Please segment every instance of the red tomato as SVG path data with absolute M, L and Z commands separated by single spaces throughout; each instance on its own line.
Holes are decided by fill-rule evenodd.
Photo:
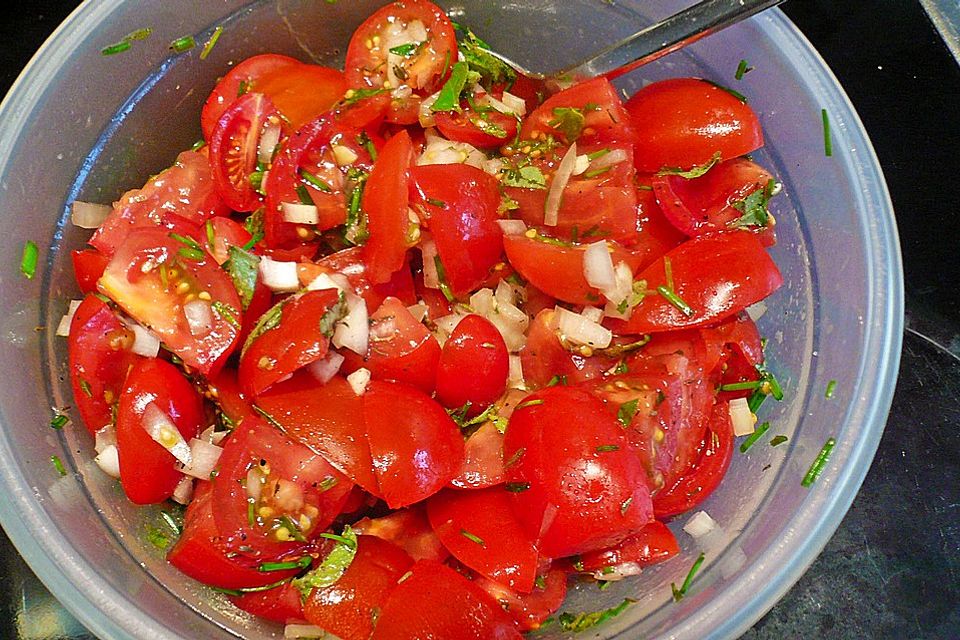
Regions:
M 741 230 L 696 236 L 666 254 L 664 258 L 645 268 L 635 279 L 646 281 L 648 289 L 654 290 L 661 285 L 666 286 L 665 261 L 669 258 L 672 269 L 673 292 L 691 308 L 693 314 L 688 316 L 662 295 L 649 294 L 634 309 L 629 321 L 610 320 L 610 325 L 617 334 L 645 334 L 680 328 L 703 326 L 732 315 L 765 298 L 782 285 L 782 278 L 776 265 L 767 253 L 756 235 Z
M 526 534 L 514 514 L 511 505 L 510 493 L 501 486 L 475 491 L 459 491 L 446 489 L 427 500 L 427 511 L 431 525 L 445 547 L 461 562 L 472 569 L 517 591 L 527 593 L 533 589 L 538 563 L 538 554 L 533 542 Z
M 109 257 L 94 249 L 72 250 L 71 256 L 74 273 L 80 291 L 85 294 L 95 292 L 97 288 L 96 284 L 109 262 Z
M 452 569 L 434 561 L 420 560 L 411 567 L 409 577 L 400 582 L 389 594 L 382 608 L 372 640 L 443 640 L 447 639 L 468 640 L 520 640 L 520 635 L 508 614 L 482 589 Z
M 248 243 L 252 236 L 241 224 L 228 217 L 218 216 L 208 220 L 205 224 L 204 244 L 206 249 L 221 266 L 229 259 L 229 247 L 243 247 Z
M 635 255 L 636 265 L 635 269 L 643 269 L 686 240 L 687 236 L 682 233 L 666 218 L 657 201 L 652 189 L 641 189 L 637 188 L 637 203 L 640 222 L 640 230 L 627 245 L 630 252 Z
M 206 420 L 201 397 L 175 366 L 156 358 L 145 358 L 137 361 L 130 370 L 118 404 L 116 432 L 122 486 L 128 498 L 136 504 L 154 504 L 170 498 L 183 475 L 177 467 L 177 460 L 172 453 L 151 438 L 147 430 L 151 419 L 151 404 L 166 416 L 167 420 L 173 423 L 186 442 L 198 435 Z
M 396 298 L 388 297 L 370 317 L 370 344 L 364 365 L 375 379 L 400 381 L 414 386 L 427 393 L 432 393 L 436 382 L 438 365 L 441 354 L 439 343 L 430 331 L 413 317 L 404 304 Z
M 460 469 L 463 461 L 463 440 L 457 427 L 441 406 L 420 391 L 408 385 L 371 381 L 363 397 L 363 412 L 374 468 L 382 497 L 392 509 L 418 502 L 437 492 L 453 478 Z
M 679 546 L 672 532 L 661 522 L 655 520 L 651 522 L 639 532 L 627 538 L 617 545 L 608 549 L 588 553 L 580 555 L 581 570 L 590 573 L 601 572 L 608 568 L 620 569 L 620 574 L 630 564 L 642 567 L 665 561 L 679 553 Z
M 287 67 L 294 67 L 302 65 L 300 61 L 287 56 L 276 54 L 261 54 L 245 59 L 230 70 L 217 84 L 204 104 L 201 114 L 201 127 L 205 140 L 210 140 L 217 123 L 222 115 L 238 97 L 249 91 L 257 91 L 260 79 L 272 72 Z
M 353 530 L 359 535 L 374 536 L 392 543 L 403 549 L 414 560 L 430 559 L 442 563 L 450 554 L 442 544 L 430 525 L 423 502 L 403 509 L 395 510 L 384 516 L 376 518 L 365 518 L 353 524 Z
M 257 169 L 260 138 L 264 128 L 271 120 L 279 124 L 278 110 L 264 93 L 248 93 L 236 100 L 221 117 L 210 138 L 210 162 L 218 192 L 226 205 L 238 212 L 249 212 L 260 207 L 261 197 L 250 181 L 250 177 Z
M 228 213 L 228 209 L 219 196 L 207 157 L 208 151 L 204 148 L 199 151 L 186 151 L 181 153 L 174 164 L 149 180 L 142 188 L 126 192 L 114 206 L 112 211 L 90 240 L 90 244 L 107 256 L 112 256 L 127 236 L 137 228 L 162 226 L 171 229 L 179 219 L 201 225 L 209 217 Z
M 447 408 L 458 408 L 468 402 L 472 405 L 467 415 L 476 415 L 502 395 L 505 390 L 509 366 L 509 354 L 500 332 L 490 321 L 479 315 L 471 314 L 461 320 L 442 349 L 437 370 L 437 400 Z
M 356 555 L 341 577 L 332 585 L 312 590 L 306 599 L 303 608 L 306 620 L 343 640 L 369 640 L 378 619 L 378 613 L 397 583 L 413 564 L 413 560 L 400 548 L 377 537 L 362 535 L 358 537 Z
M 605 371 L 616 365 L 615 361 L 595 356 L 586 357 L 565 347 L 559 337 L 553 309 L 544 309 L 536 315 L 527 334 L 527 343 L 520 353 L 524 382 L 533 389 L 547 385 L 556 376 L 563 376 L 568 384 L 576 384 L 582 381 L 598 377 Z
M 362 400 L 342 377 L 335 376 L 322 385 L 306 370 L 295 373 L 289 380 L 279 383 L 257 398 L 257 406 L 269 415 L 274 422 L 280 425 L 287 436 L 321 454 L 335 467 L 352 481 L 374 495 L 379 493 L 370 453 L 362 411 Z
M 563 557 L 613 545 L 643 528 L 652 518 L 652 507 L 641 464 L 616 418 L 607 413 L 602 403 L 585 391 L 571 387 L 557 386 L 541 390 L 527 397 L 512 414 L 506 435 L 504 453 L 508 481 L 529 488 L 512 494 L 515 512 L 528 534 L 538 537 L 538 547 L 545 557 Z
M 232 351 L 238 340 L 241 317 L 241 306 L 238 294 L 229 276 L 204 253 L 201 259 L 186 252 L 194 250 L 161 229 L 141 229 L 131 234 L 113 257 L 98 284 L 99 290 L 113 300 L 136 321 L 153 331 L 169 350 L 177 354 L 186 364 L 206 375 L 215 373 Z M 186 315 L 192 311 L 202 315 L 192 321 Z
M 390 296 L 400 299 L 405 305 L 417 304 L 417 295 L 410 268 L 402 268 L 393 274 L 390 280 L 383 284 L 372 285 L 366 275 L 366 266 L 363 261 L 363 247 L 351 247 L 328 255 L 320 259 L 315 263 L 299 263 L 298 274 L 302 286 L 306 286 L 323 273 L 330 275 L 336 273 L 344 275 L 352 286 L 356 294 L 364 298 L 368 309 L 375 309 L 381 305 L 384 299 Z
M 435 114 L 436 126 L 444 137 L 450 140 L 464 142 L 478 148 L 485 149 L 497 148 L 514 139 L 517 132 L 517 118 L 499 112 L 493 109 L 483 110 L 479 113 L 464 102 L 460 111 L 442 111 Z
M 244 310 L 241 328 L 240 336 L 238 340 L 238 344 L 245 344 L 249 336 L 262 316 L 272 307 L 273 296 L 271 291 L 263 282 L 259 274 L 258 275 L 250 302 Z
M 534 139 L 534 135 L 551 135 L 567 144 L 575 141 L 567 139 L 564 124 L 568 120 L 563 117 L 563 109 L 576 109 L 582 117 L 582 130 L 577 138 L 578 144 L 596 142 L 632 142 L 634 138 L 633 125 L 613 85 L 604 78 L 595 78 L 575 85 L 550 97 L 526 118 L 521 129 L 521 139 L 526 140 Z
M 236 596 L 230 596 L 229 600 L 238 608 L 255 616 L 280 623 L 295 622 L 304 620 L 303 604 L 299 590 L 289 581 L 277 587 L 264 591 L 255 591 Z M 272 575 L 271 571 L 265 575 Z
M 221 545 L 237 556 L 259 561 L 271 561 L 305 551 L 307 543 L 323 532 L 340 512 L 354 485 L 318 454 L 284 436 L 279 430 L 259 419 L 248 418 L 238 425 L 226 442 L 218 464 L 218 473 L 213 482 L 214 519 L 221 536 Z
M 550 569 L 543 578 L 543 589 L 537 586 L 529 593 L 520 593 L 479 575 L 473 582 L 488 592 L 516 622 L 520 631 L 536 630 L 545 622 L 547 618 L 559 609 L 566 595 L 567 589 L 567 572 L 560 569 Z
M 464 447 L 464 462 L 458 474 L 451 481 L 452 486 L 463 489 L 480 489 L 504 483 L 505 473 L 503 455 L 503 445 L 504 437 L 493 422 L 485 422 L 466 439 Z
M 206 396 L 216 401 L 218 407 L 233 424 L 238 424 L 245 418 L 256 415 L 251 403 L 240 387 L 235 370 L 231 369 L 223 369 L 214 377 L 208 380 Z
M 282 65 L 265 74 L 256 82 L 253 90 L 265 94 L 285 117 L 290 131 L 296 131 L 309 122 L 321 116 L 333 107 L 343 96 L 347 88 L 347 83 L 344 74 L 336 69 L 310 64 Z
M 362 206 L 367 213 L 369 237 L 365 246 L 365 260 L 370 281 L 376 284 L 388 281 L 395 272 L 402 268 L 408 244 L 407 237 L 410 222 L 408 218 L 408 180 L 407 169 L 413 164 L 413 147 L 409 134 L 404 130 L 390 139 L 381 152 L 367 182 L 363 195 Z
M 488 277 L 491 267 L 499 261 L 502 253 L 502 231 L 497 223 L 500 200 L 498 181 L 492 176 L 474 167 L 460 164 L 416 166 L 410 170 L 411 201 L 422 208 L 434 240 L 449 285 L 456 295 L 468 294 Z
M 297 370 L 326 356 L 335 323 L 343 314 L 338 293 L 335 289 L 322 289 L 287 298 L 282 301 L 265 313 L 248 338 L 241 356 L 239 368 L 239 380 L 244 391 L 252 397 L 257 397 L 272 385 L 288 377 Z
M 688 168 L 707 163 L 717 152 L 725 160 L 750 153 L 763 145 L 763 135 L 757 116 L 751 107 L 723 89 L 709 82 L 693 78 L 683 78 L 659 81 L 642 88 L 627 101 L 626 108 L 634 127 L 636 156 L 635 164 L 638 171 L 655 172 L 667 167 Z
M 654 192 L 664 214 L 677 229 L 689 236 L 699 235 L 706 232 L 729 229 L 743 214 L 732 205 L 756 191 L 763 189 L 773 177 L 770 173 L 758 165 L 744 158 L 734 158 L 717 164 L 699 178 L 690 179 L 673 175 L 655 176 L 652 183 Z
M 402 0 L 387 5 L 369 16 L 353 34 L 347 49 L 345 68 L 350 86 L 359 89 L 378 89 L 387 88 L 391 91 L 408 87 L 412 92 L 405 97 L 399 97 L 400 93 L 394 91 L 387 117 L 388 122 L 407 124 L 415 123 L 421 98 L 439 90 L 449 70 L 457 60 L 457 44 L 453 26 L 443 10 L 427 0 Z M 418 45 L 406 55 L 400 55 L 389 50 L 408 44 Z
M 93 435 L 100 429 L 112 422 L 113 407 L 119 398 L 129 369 L 140 357 L 130 351 L 134 341 L 133 332 L 122 323 L 117 315 L 105 302 L 93 295 L 88 295 L 77 309 L 72 320 L 68 344 L 70 377 L 74 400 L 85 427 Z

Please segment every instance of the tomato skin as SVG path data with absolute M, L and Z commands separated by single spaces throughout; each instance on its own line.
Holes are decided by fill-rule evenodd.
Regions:
M 366 266 L 363 260 L 363 247 L 351 247 L 325 256 L 314 263 L 298 263 L 298 276 L 302 285 L 306 286 L 323 273 L 330 275 L 337 273 L 344 275 L 348 280 L 355 293 L 363 298 L 369 310 L 378 308 L 386 298 L 391 296 L 399 299 L 407 306 L 417 303 L 417 294 L 410 268 L 403 268 L 393 274 L 389 281 L 373 286 L 366 275 Z
M 413 564 L 413 560 L 400 548 L 374 536 L 360 535 L 357 541 L 357 548 L 355 557 L 340 579 L 330 586 L 312 590 L 304 603 L 303 610 L 307 621 L 344 640 L 368 640 L 373 632 L 377 613 L 398 581 Z
M 176 367 L 163 360 L 155 358 L 145 358 L 137 361 L 130 370 L 118 404 L 116 432 L 121 481 L 125 494 L 134 504 L 154 504 L 170 498 L 183 475 L 176 467 L 177 460 L 161 445 L 153 440 L 144 428 L 145 409 L 151 402 L 172 421 L 187 442 L 198 435 L 205 421 L 202 399 Z
M 80 291 L 85 294 L 92 293 L 97 290 L 97 282 L 109 262 L 109 257 L 94 249 L 85 249 L 71 251 L 71 258 L 75 277 Z
M 378 518 L 364 518 L 353 525 L 353 529 L 358 535 L 373 536 L 389 542 L 401 548 L 414 560 L 428 559 L 443 563 L 450 555 L 433 530 L 427 517 L 423 502 L 406 508 L 400 509 Z
M 303 605 L 299 591 L 290 581 L 276 588 L 261 592 L 244 593 L 239 596 L 230 596 L 229 599 L 234 606 L 257 617 L 283 624 L 304 619 Z
M 610 320 L 608 325 L 618 334 L 646 334 L 681 328 L 703 326 L 726 318 L 767 297 L 782 284 L 782 275 L 756 235 L 746 231 L 729 231 L 696 236 L 667 253 L 664 258 L 645 268 L 635 279 L 645 280 L 650 290 L 666 284 L 665 259 L 671 260 L 674 292 L 693 309 L 694 314 L 688 317 L 661 295 L 648 295 L 635 307 L 629 321 Z
M 399 381 L 412 385 L 426 393 L 432 393 L 436 384 L 438 363 L 441 356 L 441 348 L 435 336 L 413 317 L 404 304 L 396 298 L 388 297 L 370 317 L 371 338 L 367 356 L 362 366 L 369 369 L 374 379 Z
M 557 333 L 555 311 L 551 308 L 542 310 L 535 316 L 528 331 L 527 343 L 520 353 L 525 383 L 534 388 L 544 387 L 556 376 L 563 376 L 570 385 L 601 376 L 603 372 L 609 369 L 617 363 L 596 356 L 588 357 L 571 351 L 563 346 Z
M 417 389 L 408 385 L 375 381 L 370 382 L 363 397 L 363 412 L 374 468 L 380 489 L 380 495 L 392 509 L 418 502 L 437 492 L 455 476 L 463 462 L 463 439 L 456 425 L 439 404 Z
M 451 486 L 462 489 L 481 489 L 504 483 L 505 473 L 503 457 L 503 445 L 504 437 L 493 422 L 486 422 L 467 438 L 464 447 L 464 462 L 459 472 L 450 482 Z
M 638 171 L 655 172 L 667 167 L 689 168 L 707 163 L 718 151 L 724 160 L 750 153 L 763 145 L 763 135 L 757 115 L 750 106 L 713 84 L 696 78 L 681 78 L 655 82 L 643 88 L 631 97 L 626 104 L 635 133 L 635 164 Z
M 332 68 L 311 64 L 300 64 L 296 65 L 282 65 L 263 75 L 255 84 L 254 90 L 267 96 L 286 119 L 288 130 L 295 131 L 330 110 L 343 96 L 347 88 L 346 78 L 342 72 Z
M 385 282 L 403 266 L 407 248 L 406 239 L 408 224 L 408 168 L 412 165 L 414 157 L 412 143 L 409 135 L 404 129 L 388 141 L 379 155 L 368 180 L 363 195 L 363 208 L 368 214 L 369 237 L 365 246 L 365 261 L 371 283 L 378 284 Z
M 485 114 L 488 122 L 495 127 L 504 131 L 502 136 L 496 135 L 483 130 L 475 123 L 479 116 L 468 104 L 461 104 L 461 111 L 441 111 L 434 115 L 436 126 L 445 138 L 454 141 L 464 142 L 480 149 L 491 149 L 496 148 L 514 139 L 517 132 L 517 120 L 513 117 L 494 111 Z
M 502 395 L 505 390 L 509 366 L 509 354 L 499 330 L 488 320 L 476 314 L 471 314 L 462 319 L 442 348 L 437 370 L 437 400 L 447 408 L 458 408 L 470 401 L 471 407 L 469 414 L 476 415 Z
M 534 134 L 551 135 L 569 144 L 574 140 L 566 140 L 564 132 L 548 124 L 557 120 L 554 108 L 576 108 L 582 110 L 584 117 L 584 127 L 577 144 L 596 142 L 613 142 L 634 141 L 634 127 L 613 85 L 606 78 L 595 78 L 572 86 L 550 97 L 526 118 L 521 129 L 521 138 L 525 140 L 533 139 Z M 597 108 L 590 110 L 584 108 L 589 104 L 597 105 Z
M 563 557 L 613 545 L 643 528 L 652 518 L 652 507 L 641 464 L 629 445 L 622 427 L 615 417 L 607 413 L 601 402 L 584 391 L 573 387 L 555 386 L 531 394 L 514 411 L 507 429 L 504 447 L 508 482 L 529 483 L 529 489 L 511 494 L 515 512 L 528 534 L 538 537 L 538 548 L 545 557 Z
M 488 277 L 491 267 L 499 261 L 503 250 L 502 231 L 497 223 L 500 200 L 498 181 L 492 176 L 474 167 L 460 164 L 416 166 L 410 170 L 410 197 L 414 204 L 420 205 L 429 217 L 428 223 L 449 284 L 455 295 L 468 294 Z
M 202 243 L 218 264 L 223 265 L 229 258 L 229 247 L 244 247 L 250 240 L 252 236 L 241 224 L 228 217 L 218 216 L 208 220 L 205 224 L 204 235 Z M 209 243 L 211 233 L 213 237 L 213 244 Z
M 637 204 L 640 221 L 640 227 L 639 231 L 628 245 L 628 249 L 635 257 L 635 269 L 643 269 L 686 240 L 687 236 L 678 230 L 665 216 L 652 190 L 642 189 L 637 189 Z
M 452 569 L 434 561 L 420 560 L 411 567 L 411 575 L 392 590 L 384 604 L 371 640 L 449 640 L 519 640 L 521 636 L 509 616 L 486 592 Z
M 601 571 L 608 567 L 615 567 L 628 563 L 634 563 L 642 567 L 665 561 L 679 553 L 679 546 L 672 532 L 662 522 L 654 520 L 640 531 L 611 548 L 582 554 L 580 560 L 583 572 L 592 573 Z
M 473 582 L 489 593 L 515 621 L 520 631 L 529 631 L 538 629 L 563 603 L 567 590 L 567 571 L 552 567 L 544 576 L 544 589 L 535 586 L 531 593 L 519 593 L 485 577 L 479 576 Z
M 527 593 L 532 590 L 538 567 L 538 552 L 533 542 L 525 533 L 513 512 L 509 493 L 502 486 L 473 491 L 459 491 L 446 489 L 427 500 L 427 512 L 431 525 L 445 547 L 462 563 L 485 576 L 517 591 Z M 467 534 L 474 536 L 482 542 L 469 538 Z
M 120 396 L 129 368 L 142 357 L 130 352 L 134 339 L 133 334 L 106 303 L 94 295 L 88 295 L 77 309 L 72 320 L 68 342 L 70 377 L 74 400 L 85 427 L 93 436 L 100 428 L 112 422 L 112 407 Z

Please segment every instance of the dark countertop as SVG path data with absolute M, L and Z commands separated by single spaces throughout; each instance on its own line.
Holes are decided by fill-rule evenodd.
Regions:
M 819 50 L 845 88 L 867 128 L 884 169 L 896 211 L 905 265 L 908 319 L 899 381 L 887 427 L 872 467 L 850 511 L 820 557 L 780 603 L 742 637 L 746 640 L 793 638 L 960 639 L 960 295 L 960 214 L 960 159 L 955 147 L 960 140 L 960 69 L 917 0 L 790 0 L 783 8 Z M 53 639 L 94 640 L 47 592 L 0 533 L 0 599 L 8 614 L 0 617 L 0 637 L 27 640 Z M 35 0 L 15 3 L 0 24 L 0 93 L 5 92 L 34 51 L 76 4 L 75 0 Z

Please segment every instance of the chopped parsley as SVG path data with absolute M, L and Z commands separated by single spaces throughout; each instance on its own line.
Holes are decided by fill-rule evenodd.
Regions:
M 546 189 L 546 178 L 538 167 L 527 165 L 514 169 L 507 169 L 503 171 L 503 175 L 502 184 L 505 186 L 532 189 Z
M 334 333 L 336 323 L 343 319 L 347 313 L 346 295 L 341 290 L 338 294 L 338 299 L 336 303 L 326 310 L 320 320 L 319 325 L 320 331 L 322 335 L 328 338 L 332 337 Z
M 733 202 L 732 206 L 742 214 L 740 218 L 730 222 L 730 226 L 741 227 L 753 226 L 760 227 L 766 227 L 769 221 L 768 202 L 772 197 L 776 188 L 776 182 L 771 178 L 762 189 L 758 189 L 749 194 L 745 199 Z
M 698 557 L 692 566 L 680 588 L 677 588 L 674 583 L 671 583 L 671 587 L 674 599 L 677 603 L 685 596 L 693 580 L 704 561 L 705 557 L 704 553 L 700 553 Z
M 244 222 L 244 228 L 250 233 L 252 237 L 243 247 L 243 249 L 249 251 L 259 242 L 264 238 L 264 222 L 265 212 L 262 207 L 253 212 Z
M 617 419 L 624 427 L 628 427 L 632 421 L 637 411 L 639 399 L 635 398 L 624 403 L 618 408 L 617 415 Z
M 627 598 L 622 601 L 619 605 L 605 610 L 593 612 L 584 612 L 576 614 L 565 612 L 561 613 L 558 618 L 559 623 L 563 629 L 567 631 L 580 632 L 587 630 L 616 616 L 623 612 L 627 607 L 635 601 Z
M 580 137 L 585 124 L 585 118 L 583 110 L 575 107 L 556 107 L 552 109 L 554 118 L 548 122 L 548 125 L 563 134 L 568 143 L 572 143 Z
M 516 71 L 491 53 L 489 45 L 466 27 L 458 24 L 456 28 L 463 34 L 458 44 L 458 50 L 471 71 L 477 75 L 482 85 L 488 88 L 495 84 L 506 84 L 507 88 L 511 87 L 516 79 Z
M 836 443 L 835 439 L 831 437 L 827 439 L 811 466 L 801 481 L 802 487 L 810 487 L 818 479 L 821 474 L 823 469 L 828 461 L 831 453 Z
M 299 590 L 304 602 L 314 589 L 326 587 L 336 583 L 342 576 L 353 561 L 357 550 L 357 534 L 353 532 L 350 526 L 346 525 L 340 538 L 330 552 L 316 568 L 308 572 L 303 576 L 292 581 L 293 586 Z

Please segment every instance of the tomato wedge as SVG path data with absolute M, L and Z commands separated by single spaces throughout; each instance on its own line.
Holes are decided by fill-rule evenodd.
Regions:
M 536 630 L 546 621 L 548 617 L 558 610 L 563 602 L 567 592 L 567 572 L 557 568 L 550 568 L 542 577 L 542 586 L 537 586 L 529 593 L 519 593 L 506 587 L 500 583 L 481 576 L 476 577 L 473 582 L 489 593 L 516 622 L 520 631 Z
M 368 309 L 377 309 L 387 297 L 391 296 L 399 299 L 406 305 L 416 304 L 417 298 L 413 277 L 409 268 L 403 268 L 393 274 L 389 281 L 376 285 L 371 284 L 366 274 L 366 266 L 363 260 L 363 247 L 352 247 L 329 254 L 313 263 L 298 263 L 298 276 L 302 285 L 307 286 L 323 273 L 330 275 L 338 273 L 346 277 L 356 294 L 364 298 Z
M 109 262 L 109 257 L 94 249 L 72 250 L 71 257 L 75 278 L 81 292 L 85 294 L 95 292 L 97 288 L 96 284 Z
M 521 129 L 521 138 L 528 141 L 542 135 L 549 135 L 568 144 L 577 141 L 581 143 L 634 141 L 634 126 L 613 85 L 606 78 L 595 78 L 572 86 L 550 97 L 526 118 Z
M 362 366 L 368 368 L 375 379 L 400 381 L 414 386 L 426 393 L 432 393 L 436 384 L 438 363 L 441 355 L 441 349 L 435 336 L 422 324 L 415 319 L 403 303 L 396 298 L 388 297 L 370 317 L 370 342 L 367 356 Z
M 289 131 L 296 131 L 309 122 L 321 116 L 333 107 L 343 96 L 347 88 L 346 78 L 343 73 L 335 69 L 313 64 L 299 64 L 295 65 L 279 65 L 258 79 L 252 90 L 266 95 L 283 115 Z
M 283 624 L 290 622 L 302 621 L 304 617 L 304 608 L 300 592 L 290 581 L 268 591 L 254 591 L 235 596 L 230 596 L 229 599 L 234 606 L 257 617 Z
M 443 563 L 450 555 L 433 530 L 427 517 L 423 502 L 409 507 L 393 511 L 387 515 L 375 518 L 365 518 L 353 524 L 353 530 L 359 535 L 374 536 L 392 543 L 406 551 L 413 560 L 430 559 Z
M 484 422 L 466 439 L 464 447 L 464 461 L 461 470 L 451 481 L 452 486 L 462 489 L 480 489 L 501 484 L 505 481 L 505 473 L 503 455 L 503 446 L 504 436 L 493 422 Z
M 499 147 L 513 140 L 517 133 L 517 118 L 499 112 L 490 107 L 477 111 L 464 101 L 459 111 L 441 111 L 434 115 L 436 126 L 446 139 L 463 142 L 478 148 L 489 149 Z
M 468 415 L 477 415 L 501 396 L 505 389 L 509 366 L 509 353 L 500 332 L 490 321 L 479 315 L 471 314 L 461 320 L 442 348 L 437 370 L 437 400 L 447 408 L 459 408 L 470 402 Z
M 563 377 L 567 384 L 574 385 L 583 381 L 599 377 L 607 370 L 617 365 L 615 361 L 597 356 L 586 357 L 567 348 L 561 343 L 555 318 L 555 312 L 552 308 L 542 310 L 536 315 L 528 332 L 527 342 L 520 354 L 525 383 L 532 388 L 543 387 L 550 383 L 554 376 Z
M 404 130 L 389 140 L 381 152 L 368 180 L 363 196 L 363 209 L 367 212 L 369 237 L 364 248 L 368 274 L 372 283 L 377 284 L 388 281 L 394 273 L 403 267 L 407 248 L 407 232 L 410 222 L 408 218 L 408 168 L 413 162 L 413 147 L 409 134 Z
M 618 573 L 624 573 L 625 565 L 631 564 L 639 568 L 665 561 L 679 553 L 679 546 L 672 532 L 661 522 L 656 520 L 651 522 L 639 532 L 627 538 L 617 545 L 608 549 L 581 554 L 580 559 L 582 570 L 589 573 L 602 572 L 611 568 Z

